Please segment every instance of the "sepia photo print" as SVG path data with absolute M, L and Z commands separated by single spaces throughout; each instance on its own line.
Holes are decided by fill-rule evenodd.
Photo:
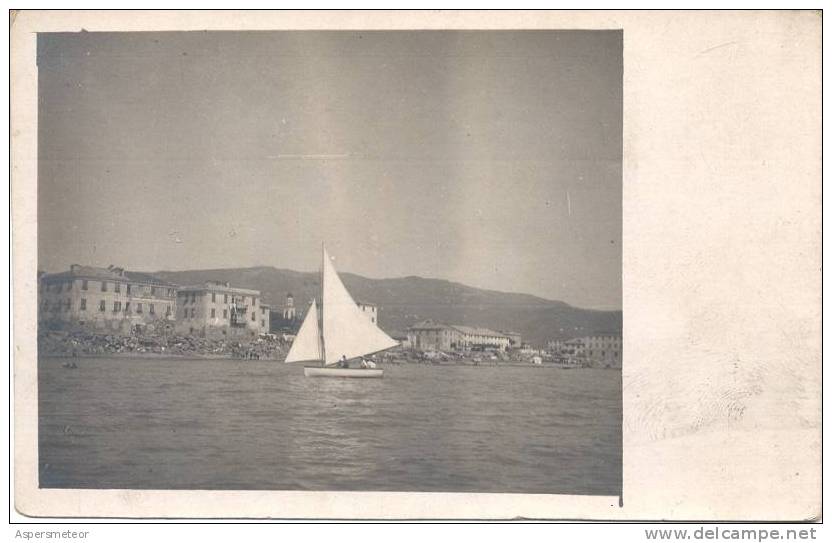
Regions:
M 622 31 L 613 30 L 512 31 L 102 32 L 42 33 L 38 35 L 38 475 L 41 488 L 458 492 L 620 495 L 622 488 Z

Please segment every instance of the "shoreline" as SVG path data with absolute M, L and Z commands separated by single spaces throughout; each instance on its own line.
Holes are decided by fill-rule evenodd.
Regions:
M 42 354 L 38 353 L 37 360 L 46 359 L 66 360 L 91 359 L 104 359 L 111 358 L 133 360 L 196 360 L 209 361 L 222 360 L 246 362 L 266 362 L 283 364 L 283 359 L 273 358 L 248 359 L 225 355 L 203 354 L 134 353 L 88 354 L 71 355 L 63 353 L 51 354 Z M 572 370 L 592 369 L 621 371 L 621 368 L 609 367 L 597 367 L 565 366 L 545 363 L 540 365 L 518 362 L 494 363 L 481 362 L 477 364 L 465 361 L 450 363 L 433 364 L 420 361 L 394 361 L 378 363 L 380 367 L 389 366 L 406 366 L 453 367 L 516 367 L 549 369 Z
M 37 359 L 93 359 L 108 358 L 131 359 L 164 359 L 187 360 L 228 360 L 251 361 L 283 361 L 280 359 L 271 358 L 249 359 L 227 355 L 191 353 L 187 354 L 165 353 L 99 353 L 91 354 L 83 353 L 75 355 L 64 353 L 48 353 L 44 354 L 38 353 Z

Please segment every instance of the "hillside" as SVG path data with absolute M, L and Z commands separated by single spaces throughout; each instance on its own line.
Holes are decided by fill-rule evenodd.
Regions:
M 372 279 L 348 273 L 341 273 L 341 278 L 356 300 L 376 303 L 379 307 L 379 320 L 381 327 L 389 333 L 401 333 L 410 325 L 420 320 L 430 318 L 436 321 L 520 332 L 525 340 L 542 346 L 547 340 L 599 333 L 622 332 L 622 311 L 599 311 L 577 308 L 562 302 L 543 299 L 532 295 L 484 290 L 444 280 L 423 278 L 414 276 L 388 279 Z M 319 274 L 266 267 L 232 269 L 169 271 L 153 272 L 159 277 L 180 285 L 200 284 L 210 280 L 226 281 L 236 286 L 261 290 L 264 301 L 277 310 L 283 307 L 287 293 L 291 292 L 300 311 L 312 298 L 318 295 Z

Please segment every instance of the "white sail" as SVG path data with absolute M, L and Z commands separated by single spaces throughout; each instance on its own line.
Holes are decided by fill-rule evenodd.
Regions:
M 394 347 L 399 344 L 379 328 L 361 311 L 344 286 L 331 263 L 325 249 L 323 253 L 322 295 L 323 307 L 322 323 L 324 344 L 325 365 L 336 363 L 343 355 L 348 359 L 373 353 Z
M 304 320 L 286 358 L 285 363 L 309 361 L 319 361 L 323 359 L 321 351 L 321 338 L 319 329 L 317 305 L 314 299 L 308 310 Z

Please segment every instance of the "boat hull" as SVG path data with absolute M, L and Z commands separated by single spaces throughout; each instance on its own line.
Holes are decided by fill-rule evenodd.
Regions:
M 306 377 L 329 377 L 352 378 L 383 378 L 383 370 L 379 369 L 340 368 L 305 367 L 304 368 L 304 373 Z

